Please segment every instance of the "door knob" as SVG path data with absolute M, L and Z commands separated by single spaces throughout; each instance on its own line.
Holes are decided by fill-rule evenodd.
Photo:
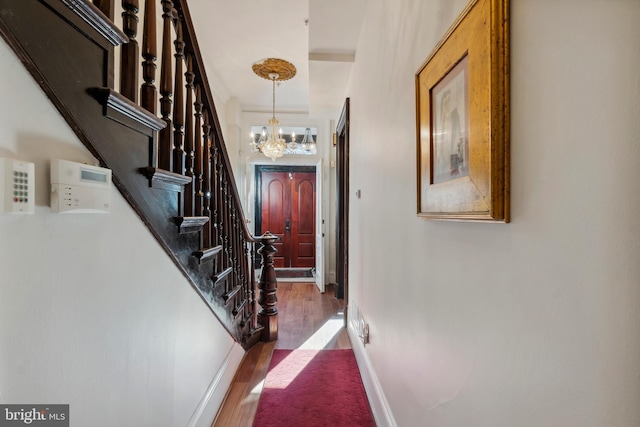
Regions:
M 285 221 L 285 231 L 290 231 L 290 221 L 291 220 L 287 219 Z

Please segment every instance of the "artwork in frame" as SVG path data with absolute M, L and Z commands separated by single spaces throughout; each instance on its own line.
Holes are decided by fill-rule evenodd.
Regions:
M 417 216 L 434 219 L 509 222 L 509 79 L 508 0 L 472 0 L 433 50 L 416 74 L 417 150 Z

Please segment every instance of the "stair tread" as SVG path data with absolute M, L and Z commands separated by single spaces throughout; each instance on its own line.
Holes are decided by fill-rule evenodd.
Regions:
M 179 233 L 181 234 L 197 232 L 201 231 L 202 227 L 211 219 L 207 216 L 193 216 L 189 217 L 174 217 L 174 221 L 175 221 L 179 228 Z
M 212 258 L 220 252 L 222 251 L 223 247 L 222 245 L 218 245 L 218 246 L 202 249 L 198 251 L 194 251 L 192 255 L 198 259 L 200 263 L 204 262 Z
M 218 283 L 221 281 L 229 275 L 233 269 L 232 267 L 229 267 L 224 270 L 212 276 L 212 279 L 216 285 Z

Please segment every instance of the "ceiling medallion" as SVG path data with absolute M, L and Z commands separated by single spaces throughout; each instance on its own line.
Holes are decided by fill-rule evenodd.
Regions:
M 252 69 L 254 73 L 263 78 L 269 80 L 274 80 L 272 76 L 273 74 L 277 74 L 276 81 L 284 81 L 293 78 L 296 74 L 296 67 L 291 63 L 285 60 L 276 58 L 266 58 L 257 62 L 252 65 Z

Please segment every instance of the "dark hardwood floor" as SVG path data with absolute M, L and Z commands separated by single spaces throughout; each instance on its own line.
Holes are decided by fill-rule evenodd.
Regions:
M 333 285 L 327 285 L 324 295 L 320 293 L 314 283 L 301 283 L 279 282 L 277 291 L 279 318 L 278 341 L 270 343 L 259 343 L 247 352 L 237 372 L 229 391 L 212 427 L 251 427 L 256 413 L 260 394 L 274 348 L 283 349 L 327 349 L 352 348 L 343 321 L 344 300 L 337 300 L 334 295 Z

